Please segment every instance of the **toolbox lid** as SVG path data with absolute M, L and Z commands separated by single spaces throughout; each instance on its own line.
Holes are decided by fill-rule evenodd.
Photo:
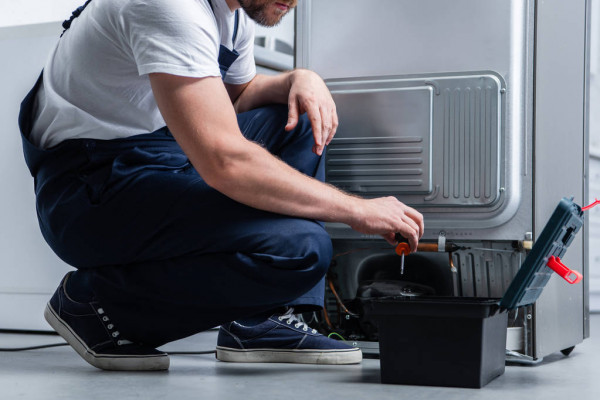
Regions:
M 547 266 L 549 258 L 553 256 L 560 258 L 565 254 L 568 247 L 583 224 L 583 212 L 580 206 L 574 203 L 572 199 L 563 198 L 559 203 L 530 252 L 524 261 L 515 277 L 500 302 L 500 308 L 509 310 L 532 304 L 536 301 L 553 273 L 552 269 Z

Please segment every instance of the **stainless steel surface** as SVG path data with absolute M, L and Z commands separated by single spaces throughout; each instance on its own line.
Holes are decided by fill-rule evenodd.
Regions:
M 530 356 L 516 352 L 517 351 L 511 351 L 507 349 L 506 354 L 506 361 L 511 363 L 527 365 L 535 365 L 540 363 L 543 359 L 536 359 Z
M 403 137 L 422 137 L 423 165 L 410 167 L 416 175 L 404 180 L 417 186 L 398 188 L 398 181 L 389 183 L 388 175 L 380 176 L 378 180 L 365 176 L 362 170 L 352 179 L 343 178 L 364 193 L 367 186 L 356 185 L 356 181 L 372 179 L 370 184 L 387 183 L 387 187 L 376 186 L 380 193 L 396 192 L 401 199 L 418 207 L 426 217 L 425 239 L 435 239 L 443 229 L 449 239 L 502 240 L 522 239 L 524 233 L 532 230 L 531 157 L 532 74 L 534 1 L 530 1 L 426 0 L 417 2 L 409 0 L 346 1 L 342 0 L 314 1 L 301 1 L 297 16 L 297 66 L 312 68 L 332 84 L 357 82 L 359 77 L 373 77 L 401 76 L 406 79 L 415 78 L 413 98 L 395 91 L 396 98 L 390 107 L 395 107 L 398 121 L 403 114 L 415 112 L 412 119 L 419 122 L 401 125 Z M 442 140 L 445 131 L 448 139 L 457 137 L 456 160 L 471 142 L 461 142 L 463 134 L 473 127 L 475 137 L 485 136 L 485 127 L 467 123 L 473 115 L 467 101 L 470 84 L 454 82 L 460 93 L 450 92 L 458 97 L 439 95 L 425 84 L 416 82 L 431 77 L 451 79 L 461 75 L 473 75 L 475 71 L 490 71 L 503 83 L 490 86 L 501 89 L 505 83 L 506 91 L 498 101 L 500 113 L 497 130 L 502 134 L 493 141 L 498 147 L 492 150 L 491 155 L 498 154 L 498 164 L 489 163 L 488 168 L 501 168 L 497 171 L 488 170 L 490 179 L 485 181 L 490 207 L 481 207 L 484 197 L 464 196 L 469 179 L 459 175 L 464 171 L 475 171 L 474 164 L 442 165 L 444 147 L 433 142 Z M 367 93 L 361 101 L 367 105 L 367 99 L 376 99 L 361 115 L 371 114 L 371 120 L 376 122 L 370 131 L 386 131 L 393 118 L 384 121 L 378 120 L 377 107 L 394 95 Z M 357 136 L 356 120 L 341 117 L 337 137 L 341 140 Z M 328 229 L 334 238 L 369 238 L 358 234 L 339 224 L 329 224 Z M 432 159 L 434 168 L 430 171 L 427 162 L 427 125 L 432 121 Z M 350 101 L 342 100 L 337 103 L 341 109 L 356 110 L 350 103 L 358 102 L 353 95 Z M 443 204 L 444 194 L 449 195 L 443 207 L 430 205 L 422 199 L 430 197 Z M 417 196 L 410 194 L 410 190 L 423 191 L 430 188 L 430 193 Z M 355 29 L 365 21 L 375 21 L 366 29 Z M 398 147 L 396 143 L 381 142 L 378 147 Z M 427 90 L 434 106 L 427 109 Z M 448 107 L 446 117 L 457 116 L 454 120 L 444 119 L 444 107 Z M 344 24 L 331 24 L 332 17 Z M 463 206 L 457 217 L 458 203 Z M 470 150 L 465 153 L 479 156 Z M 334 141 L 331 151 L 338 145 Z
M 342 116 L 338 133 L 339 141 L 332 146 L 332 162 L 338 162 L 335 147 L 344 145 L 345 157 L 366 148 L 373 149 L 370 159 L 379 150 L 387 150 L 380 157 L 387 156 L 394 148 L 421 147 L 412 156 L 418 164 L 388 164 L 384 170 L 380 164 L 356 165 L 346 170 L 327 175 L 330 181 L 364 195 L 393 194 L 415 206 L 425 215 L 426 229 L 424 239 L 437 239 L 441 233 L 453 241 L 472 244 L 470 251 L 457 252 L 454 261 L 460 272 L 458 284 L 460 295 L 493 296 L 502 294 L 520 265 L 525 253 L 510 250 L 511 241 L 522 241 L 530 232 L 535 239 L 561 197 L 573 195 L 579 204 L 586 202 L 587 91 L 588 1 L 459 0 L 450 2 L 443 0 L 312 1 L 306 0 L 297 13 L 297 65 L 315 70 L 328 80 L 335 97 L 337 83 L 349 84 L 392 76 L 401 79 L 415 79 L 413 96 L 402 93 L 380 95 L 355 92 L 350 94 L 365 97 L 359 101 L 346 93 L 338 99 Z M 488 180 L 496 200 L 491 206 L 458 201 L 462 204 L 427 205 L 424 199 L 435 191 L 437 167 L 446 174 L 456 173 L 456 165 L 445 166 L 435 152 L 440 151 L 439 134 L 453 128 L 435 107 L 436 97 L 423 81 L 430 76 L 455 76 L 474 71 L 494 71 L 507 86 L 500 103 L 499 181 Z M 587 336 L 586 285 L 571 286 L 555 277 L 551 280 L 534 309 L 527 309 L 527 317 L 522 321 L 524 354 L 536 359 L 579 343 Z M 588 229 L 586 225 L 565 256 L 565 263 L 588 273 L 585 258 Z M 359 280 L 359 269 L 383 255 L 381 250 L 365 254 L 355 254 L 342 261 L 351 279 Z M 329 224 L 328 229 L 337 242 L 352 239 L 372 240 L 376 237 L 355 234 L 340 224 Z M 389 185 L 370 192 L 377 180 L 390 182 L 391 171 L 398 173 L 396 184 L 406 177 L 415 186 Z M 420 123 L 402 125 L 403 107 L 415 111 L 410 115 Z M 409 144 L 390 141 L 394 126 L 397 137 L 420 139 Z M 382 104 L 393 103 L 384 118 L 377 114 Z M 374 143 L 362 143 L 373 131 L 378 132 Z M 366 169 L 379 169 L 379 175 L 364 175 Z M 355 29 L 366 21 L 376 21 L 367 28 Z M 495 255 L 478 249 L 497 248 Z M 407 153 L 397 152 L 395 159 L 400 161 Z M 432 162 L 428 163 L 427 154 L 429 142 Z M 447 191 L 449 203 L 456 192 Z M 351 293 L 356 284 L 345 283 Z M 333 18 L 344 23 L 331 24 Z
M 506 349 L 512 351 L 517 351 L 522 352 L 524 348 L 524 338 L 523 327 L 509 327 L 507 333 Z
M 536 26 L 537 30 L 536 53 L 535 117 L 534 214 L 534 236 L 537 238 L 560 198 L 564 196 L 574 196 L 577 203 L 585 203 L 585 169 L 587 134 L 585 122 L 586 114 L 586 66 L 586 36 L 588 12 L 588 2 L 584 0 L 574 0 L 567 2 L 559 0 L 545 0 L 537 4 Z M 584 285 L 570 285 L 557 276 L 553 276 L 535 306 L 534 345 L 534 357 L 539 358 L 582 342 L 588 314 L 584 308 Z M 571 245 L 563 260 L 565 264 L 575 269 L 580 268 L 585 276 L 587 275 L 587 261 L 584 256 L 584 236 L 582 231 Z
M 600 311 L 600 205 L 588 211 L 587 218 L 589 222 L 589 236 L 590 240 L 589 253 L 589 260 L 590 264 L 589 273 L 587 277 L 589 283 L 590 293 L 590 310 L 595 311 Z M 595 158 L 591 157 L 589 166 L 590 194 L 588 202 L 592 202 L 596 196 L 600 199 L 600 158 Z
M 584 132 L 583 146 L 584 148 L 583 167 L 583 175 L 584 179 L 583 186 L 583 196 L 582 203 L 586 204 L 586 201 L 589 197 L 589 188 L 590 184 L 589 175 L 590 145 L 590 124 L 591 120 L 590 116 L 591 110 L 591 63 L 592 55 L 591 51 L 592 47 L 592 19 L 593 15 L 592 8 L 592 0 L 586 0 L 584 42 L 585 51 L 584 56 Z M 590 334 L 589 311 L 590 313 L 589 292 L 589 280 L 586 279 L 582 281 L 583 287 L 583 300 L 584 316 L 583 337 L 588 338 Z M 589 243 L 589 217 L 584 222 L 584 229 L 583 234 L 584 238 L 583 251 L 583 255 L 585 267 L 585 272 L 589 275 L 590 268 L 589 259 L 590 248 Z
M 345 125 L 327 149 L 327 181 L 345 190 L 366 196 L 395 195 L 414 206 L 427 208 L 452 207 L 454 212 L 444 218 L 465 220 L 460 211 L 469 213 L 471 207 L 498 207 L 503 200 L 503 160 L 500 156 L 503 128 L 500 122 L 502 117 L 502 93 L 506 90 L 501 77 L 490 73 L 470 73 L 472 74 L 411 77 L 392 76 L 374 78 L 329 80 L 328 85 L 336 102 L 339 118 Z
M 523 322 L 524 330 L 523 332 L 524 336 L 524 349 L 523 354 L 533 357 L 534 353 L 534 326 L 533 311 L 534 307 L 532 304 L 531 306 L 525 307 L 522 311 L 525 315 Z
M 600 198 L 600 0 L 592 0 L 590 44 L 590 93 L 589 138 L 590 147 L 588 203 L 593 202 L 595 198 Z M 590 311 L 600 312 L 600 209 L 595 208 L 589 211 L 589 250 L 588 254 L 589 266 L 589 303 Z

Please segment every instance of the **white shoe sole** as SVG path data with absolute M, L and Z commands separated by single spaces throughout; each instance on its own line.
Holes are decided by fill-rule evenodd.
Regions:
M 67 341 L 67 342 L 83 359 L 93 366 L 105 370 L 134 371 L 151 371 L 166 370 L 169 368 L 170 362 L 168 355 L 164 354 L 150 355 L 124 355 L 98 354 L 89 348 L 85 343 L 57 314 L 48 303 L 44 313 L 45 319 L 56 332 Z
M 360 349 L 356 348 L 345 350 L 317 350 L 305 349 L 299 350 L 291 349 L 287 350 L 283 349 L 239 349 L 217 346 L 216 351 L 216 358 L 221 361 L 230 362 L 261 363 L 288 363 L 311 364 L 341 365 L 352 364 L 359 364 L 362 360 L 362 353 Z

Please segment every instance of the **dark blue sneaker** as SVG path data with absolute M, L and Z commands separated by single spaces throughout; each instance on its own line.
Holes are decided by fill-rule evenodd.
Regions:
M 154 370 L 167 370 L 170 362 L 168 355 L 153 348 L 139 344 L 133 343 L 121 337 L 117 329 L 101 306 L 96 302 L 81 303 L 73 300 L 68 296 L 65 289 L 70 272 L 64 278 L 47 305 L 44 314 L 46 320 L 75 350 L 85 361 L 98 368 L 108 370 L 127 370 L 131 371 Z
M 217 360 L 232 362 L 265 362 L 288 363 L 321 364 L 353 364 L 360 363 L 362 359 L 362 353 L 360 349 L 352 347 L 342 342 L 325 337 L 298 320 L 291 307 L 285 314 L 274 315 L 262 323 L 250 327 L 234 322 L 221 326 L 218 337 L 216 352 Z

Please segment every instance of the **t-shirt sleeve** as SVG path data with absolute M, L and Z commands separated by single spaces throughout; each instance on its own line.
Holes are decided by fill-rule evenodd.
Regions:
M 145 1 L 131 0 L 123 7 L 120 17 L 123 39 L 128 44 L 140 75 L 155 73 L 166 73 L 183 76 L 194 77 L 220 76 L 218 60 L 219 42 L 219 36 L 215 20 L 212 11 L 205 3 L 195 0 L 157 0 L 150 2 Z
M 243 84 L 248 82 L 253 79 L 256 74 L 256 67 L 254 57 L 254 40 L 255 26 L 254 22 L 250 20 L 244 12 L 240 10 L 240 31 L 244 33 L 238 36 L 235 47 L 236 50 L 240 55 L 236 61 L 232 65 L 228 71 L 224 82 L 230 84 Z

